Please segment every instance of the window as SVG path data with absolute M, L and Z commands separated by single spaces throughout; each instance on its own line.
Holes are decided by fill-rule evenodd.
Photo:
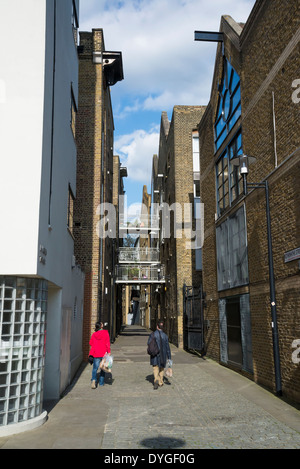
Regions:
M 217 212 L 218 216 L 222 215 L 225 210 L 232 205 L 232 204 L 239 196 L 243 192 L 242 183 L 242 178 L 238 167 L 232 165 L 230 161 L 243 153 L 242 148 L 242 134 L 241 129 L 233 138 L 220 157 L 217 163 L 216 168 L 217 199 Z
M 73 229 L 74 219 L 73 221 L 74 213 L 74 196 L 72 192 L 71 188 L 69 185 L 68 200 L 68 214 L 67 225 L 70 232 L 73 236 Z
M 242 177 L 239 170 L 239 167 L 230 164 L 230 204 L 239 197 L 239 195 L 243 192 L 242 181 Z M 242 156 L 243 152 L 242 147 L 242 133 L 243 132 L 239 131 L 230 143 L 227 150 L 229 157 L 229 163 L 234 157 Z
M 196 198 L 200 198 L 200 180 L 195 179 L 194 182 L 194 197 Z
M 199 135 L 198 131 L 193 131 L 192 134 L 192 140 L 193 162 L 193 171 L 194 193 L 194 197 L 200 197 L 200 162 L 199 141 Z
M 215 123 L 214 127 L 215 137 L 215 151 L 217 152 L 221 147 L 227 136 L 229 135 L 241 114 L 241 104 L 240 81 L 238 74 L 224 56 L 223 61 L 223 74 L 221 83 L 219 86 L 219 96 Z M 232 159 L 243 154 L 242 143 L 242 133 L 240 129 L 231 140 L 218 159 L 216 166 L 217 213 L 218 216 L 222 215 L 225 210 L 237 199 L 242 192 L 242 179 L 238 168 L 229 163 Z
M 194 197 L 194 217 L 196 222 L 196 226 L 195 247 L 195 267 L 196 271 L 202 270 L 202 249 L 204 237 L 204 228 L 203 224 L 204 220 L 204 210 L 203 205 L 200 201 L 200 197 Z
M 17 424 L 39 416 L 43 410 L 43 381 L 45 357 L 45 339 L 48 291 L 48 281 L 36 278 L 25 278 L 0 276 L 0 427 L 12 424 Z
M 229 199 L 228 168 L 228 156 L 226 150 L 221 156 L 218 162 L 216 167 L 217 175 L 216 174 L 217 182 L 217 209 L 218 215 L 221 215 L 228 206 L 229 208 Z
M 241 104 L 240 81 L 239 76 L 224 56 L 223 76 L 221 84 L 219 87 L 219 97 L 217 109 L 217 113 L 214 127 L 215 135 L 215 152 L 219 149 L 241 114 Z
M 71 87 L 71 123 L 71 127 L 74 138 L 75 138 L 76 134 L 76 122 L 77 108 L 75 99 L 72 86 Z
M 218 286 L 219 291 L 229 288 L 237 287 L 248 283 L 248 263 L 247 244 L 246 227 L 244 205 L 230 217 L 225 220 L 222 224 L 217 227 L 216 232 L 217 258 Z
M 200 170 L 199 150 L 199 135 L 197 131 L 193 131 L 192 135 L 192 139 L 193 159 L 193 171 L 195 172 L 199 172 Z
M 75 2 L 75 0 L 72 0 L 72 23 L 73 35 L 75 43 L 75 45 L 78 45 L 79 41 L 78 40 L 78 30 L 79 26 L 77 10 Z

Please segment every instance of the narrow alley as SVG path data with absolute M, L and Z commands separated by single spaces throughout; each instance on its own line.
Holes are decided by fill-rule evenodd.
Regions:
M 300 449 L 300 414 L 298 410 L 246 378 L 208 359 L 182 351 L 171 345 L 173 364 L 173 377 L 165 380 L 165 385 L 157 391 L 153 389 L 152 369 L 146 350 L 147 339 L 150 331 L 140 326 L 126 326 L 111 347 L 114 360 L 112 375 L 107 374 L 105 387 L 93 390 L 90 386 L 91 368 L 89 364 L 83 365 L 60 401 L 56 403 L 48 403 L 48 419 L 44 425 L 34 430 L 0 438 L 0 449 L 103 449 L 103 458 L 113 449 L 115 455 L 130 454 L 130 450 L 145 449 L 146 453 L 163 450 L 194 453 L 200 449 Z

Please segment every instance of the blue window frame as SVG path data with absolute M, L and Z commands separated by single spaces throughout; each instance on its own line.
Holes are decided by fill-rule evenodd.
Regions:
M 234 158 L 243 154 L 242 145 L 242 133 L 240 129 L 236 134 L 222 153 L 216 165 L 216 174 L 217 196 L 217 212 L 219 216 L 236 200 L 243 191 L 242 178 L 238 167 L 231 164 L 230 161 Z
M 247 236 L 245 207 L 243 205 L 216 228 L 217 269 L 218 289 L 220 291 L 247 284 L 249 282 L 248 265 Z
M 217 152 L 233 128 L 241 114 L 241 101 L 240 80 L 239 76 L 232 66 L 224 56 L 223 59 L 223 74 L 221 83 L 219 87 L 219 94 L 216 117 L 214 128 L 215 136 L 215 152 Z M 242 179 L 240 175 L 239 168 L 230 164 L 231 159 L 243 154 L 242 143 L 242 132 L 240 128 L 222 152 L 216 164 L 217 207 L 217 212 L 219 217 L 237 199 L 242 192 Z
M 241 103 L 240 80 L 239 76 L 227 59 L 224 56 L 223 61 L 223 75 L 221 84 L 219 87 L 219 97 L 216 118 L 214 127 L 215 135 L 215 151 L 218 150 L 233 127 L 237 121 L 241 114 Z

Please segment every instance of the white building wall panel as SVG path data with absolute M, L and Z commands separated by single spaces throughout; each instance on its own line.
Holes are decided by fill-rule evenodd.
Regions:
M 0 215 L 1 231 L 0 254 L 0 274 L 35 274 L 37 255 L 42 154 L 44 88 L 45 34 L 46 0 L 8 0 L 1 3 L 0 28 L 0 41 L 2 45 L 0 51 L 0 78 L 2 93 L 0 108 L 0 127 L 1 131 L 0 146 L 0 160 L 1 164 L 0 177 Z

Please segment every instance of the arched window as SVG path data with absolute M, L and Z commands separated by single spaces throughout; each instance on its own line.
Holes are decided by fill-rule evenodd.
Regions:
M 240 81 L 239 76 L 227 59 L 224 57 L 223 75 L 221 84 L 219 87 L 219 97 L 216 118 L 214 127 L 215 131 L 215 151 L 218 150 L 237 121 L 241 114 L 241 104 Z

